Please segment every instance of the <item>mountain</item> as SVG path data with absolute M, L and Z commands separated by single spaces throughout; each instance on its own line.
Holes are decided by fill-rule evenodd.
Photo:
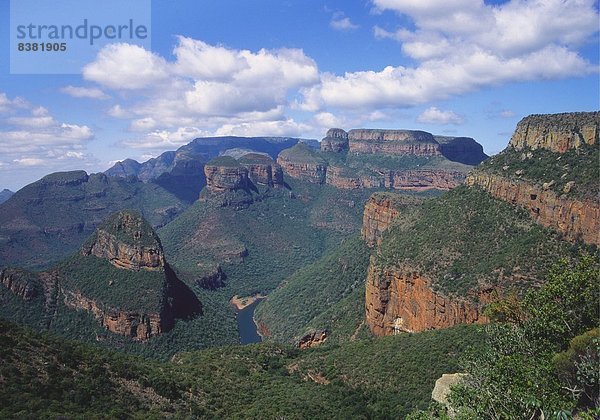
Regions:
M 120 177 L 135 176 L 145 182 L 152 181 L 161 186 L 182 200 L 192 203 L 196 200 L 205 183 L 203 167 L 205 163 L 215 157 L 225 154 L 235 154 L 237 158 L 246 153 L 239 152 L 240 149 L 252 152 L 263 153 L 275 158 L 281 150 L 291 147 L 300 141 L 313 147 L 318 147 L 318 143 L 313 140 L 301 140 L 296 138 L 282 137 L 229 137 L 214 137 L 198 138 L 174 151 L 168 151 L 143 163 L 130 159 L 118 162 L 106 171 L 105 174 L 112 177 Z
M 355 129 L 348 132 L 341 129 L 330 129 L 321 143 L 320 151 L 316 151 L 300 143 L 280 153 L 277 161 L 286 173 L 295 178 L 319 184 L 328 184 L 344 189 L 379 188 L 420 191 L 433 190 L 448 190 L 460 185 L 471 167 L 487 157 L 480 145 L 470 138 L 435 137 L 431 134 L 423 131 L 367 129 Z
M 159 186 L 153 183 L 144 183 L 132 177 L 124 178 L 109 177 L 103 174 L 88 174 L 83 171 L 51 173 L 40 180 L 26 186 L 13 195 L 10 200 L 0 205 L 0 265 L 13 265 L 31 268 L 45 268 L 57 262 L 76 250 L 103 220 L 116 211 L 125 208 L 136 209 L 156 227 L 166 224 L 186 207 L 185 203 Z
M 6 201 L 15 193 L 7 189 L 3 189 L 5 190 L 0 191 L 0 204 L 4 203 Z
M 176 319 L 187 319 L 201 314 L 201 305 L 194 293 L 185 286 L 166 262 L 160 241 L 153 229 L 137 212 L 121 211 L 110 216 L 88 239 L 79 252 L 47 271 L 36 273 L 13 268 L 3 268 L 0 272 L 0 280 L 2 284 L 3 316 L 60 333 L 73 328 L 80 337 L 90 336 L 105 337 L 108 332 L 138 341 L 144 341 L 167 332 L 173 328 Z M 90 331 L 85 331 L 93 322 L 98 325 Z M 79 324 L 83 320 L 87 321 L 88 327 Z

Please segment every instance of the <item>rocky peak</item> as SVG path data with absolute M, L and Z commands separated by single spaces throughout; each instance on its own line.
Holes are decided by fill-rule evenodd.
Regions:
M 320 145 L 321 151 L 326 152 L 335 152 L 337 153 L 348 150 L 349 145 L 348 140 L 348 134 L 345 130 L 337 128 L 332 128 L 327 131 L 326 137 L 322 139 Z
M 40 183 L 48 185 L 65 186 L 73 186 L 80 185 L 87 182 L 89 178 L 88 174 L 84 171 L 78 171 L 58 172 L 47 175 L 40 180 Z
M 566 113 L 546 115 L 530 115 L 519 122 L 510 142 L 510 146 L 517 151 L 526 148 L 536 149 L 541 148 L 564 154 L 569 149 L 576 149 L 586 144 L 590 145 L 597 144 L 599 140 L 600 118 L 600 112 L 588 112 Z
M 131 211 L 120 211 L 109 217 L 96 231 L 84 245 L 81 251 L 82 255 L 93 255 L 99 258 L 107 259 L 110 263 L 119 268 L 131 270 L 156 270 L 165 268 L 164 254 L 158 237 L 150 225 L 143 219 L 139 213 Z
M 229 191 L 233 191 L 241 189 L 246 190 L 249 186 L 248 169 L 241 164 L 234 158 L 230 156 L 220 156 L 207 163 L 204 168 L 208 190 L 213 193 L 219 193 Z

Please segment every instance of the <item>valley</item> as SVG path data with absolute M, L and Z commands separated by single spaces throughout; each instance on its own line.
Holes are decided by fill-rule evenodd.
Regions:
M 600 208 L 598 201 L 600 112 L 529 116 L 519 123 L 505 151 L 489 158 L 473 138 L 440 136 L 417 130 L 330 129 L 320 142 L 286 138 L 204 138 L 145 162 L 122 161 L 102 175 L 79 171 L 50 174 L 18 191 L 0 206 L 0 338 L 11 345 L 2 346 L 0 378 L 18 395 L 27 389 L 23 374 L 36 390 L 35 414 L 54 415 L 111 412 L 110 416 L 135 415 L 216 417 L 289 416 L 394 418 L 429 409 L 434 381 L 443 374 L 465 370 L 466 358 L 485 353 L 494 327 L 519 315 L 517 326 L 528 325 L 529 300 L 553 292 L 548 279 L 577 280 L 567 271 L 586 263 L 576 287 L 586 290 L 579 305 L 591 305 L 598 300 L 588 292 L 597 267 Z M 549 357 L 564 351 L 570 339 L 589 331 L 599 315 L 592 310 L 574 329 L 563 334 Z M 105 398 L 85 412 L 78 393 L 120 395 L 109 409 Z M 80 370 L 73 397 L 39 393 L 48 387 L 59 389 Z M 7 390 L 1 397 L 8 403 L 0 414 L 12 416 L 23 407 Z M 562 405 L 583 410 L 577 401 L 564 397 Z M 26 357 L 43 351 L 44 355 L 27 364 Z M 273 392 L 278 403 L 266 403 Z

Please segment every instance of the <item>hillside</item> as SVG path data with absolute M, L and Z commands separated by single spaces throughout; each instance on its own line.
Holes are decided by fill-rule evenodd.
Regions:
M 443 328 L 459 323 L 486 322 L 481 309 L 496 296 L 513 293 L 519 296 L 532 287 L 540 285 L 553 261 L 562 258 L 572 259 L 583 252 L 596 252 L 595 247 L 584 245 L 596 243 L 600 215 L 597 201 L 579 201 L 565 192 L 559 197 L 551 191 L 558 161 L 566 176 L 575 179 L 594 191 L 598 186 L 597 165 L 592 163 L 597 154 L 598 112 L 527 117 L 518 125 L 507 150 L 483 163 L 469 174 L 466 186 L 459 187 L 437 199 L 425 202 L 417 212 L 396 214 L 371 258 L 366 285 L 366 321 L 375 335 L 388 335 L 398 331 L 419 331 L 432 328 Z M 522 168 L 512 172 L 520 161 Z M 498 161 L 508 164 L 499 169 Z
M 0 266 L 9 265 L 31 268 L 45 268 L 61 260 L 81 246 L 85 239 L 111 214 L 118 210 L 127 208 L 137 210 L 155 227 L 164 225 L 170 221 L 185 208 L 186 204 L 156 184 L 150 183 L 143 183 L 133 178 L 112 178 L 102 174 L 89 175 L 82 171 L 49 174 L 40 180 L 26 186 L 20 190 L 6 202 L 0 205 Z
M 160 241 L 149 224 L 137 213 L 122 211 L 110 216 L 86 242 L 79 252 L 47 271 L 38 273 L 27 272 L 19 269 L 1 269 L 0 274 L 0 299 L 3 304 L 0 312 L 3 317 L 34 326 L 39 329 L 52 331 L 85 340 L 120 341 L 118 335 L 134 341 L 145 341 L 174 329 L 175 319 L 191 319 L 201 314 L 202 308 L 194 293 L 185 286 L 166 262 Z
M 15 193 L 7 189 L 2 189 L 4 190 L 0 191 L 0 204 L 4 203 L 6 201 Z
M 251 346 L 233 346 L 180 355 L 171 362 L 153 362 L 35 333 L 0 320 L 0 376 L 4 383 L 0 390 L 0 417 L 8 418 L 26 415 L 37 417 L 125 417 L 174 416 L 202 418 L 277 418 L 335 417 L 394 418 L 406 415 L 414 409 L 427 407 L 435 379 L 444 372 L 457 370 L 457 357 L 470 345 L 479 341 L 482 334 L 475 328 L 459 327 L 448 330 L 350 344 L 344 347 L 303 351 L 284 346 L 265 343 Z

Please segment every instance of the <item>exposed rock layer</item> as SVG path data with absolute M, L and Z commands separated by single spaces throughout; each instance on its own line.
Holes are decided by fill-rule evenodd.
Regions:
M 213 193 L 220 193 L 226 191 L 234 191 L 240 189 L 246 190 L 249 186 L 248 169 L 240 165 L 232 166 L 225 166 L 206 164 L 204 170 L 208 190 Z
M 382 153 L 394 155 L 402 155 L 407 154 L 421 156 L 432 156 L 441 154 L 439 145 L 430 133 L 421 131 L 401 130 L 353 129 L 348 132 L 349 148 L 350 152 L 363 153 Z
M 72 291 L 62 288 L 61 291 L 64 296 L 64 304 L 72 309 L 88 311 L 108 330 L 114 333 L 126 336 L 138 341 L 143 341 L 148 339 L 153 336 L 159 335 L 172 328 L 174 321 L 172 314 L 168 311 L 163 311 L 163 313 L 143 313 L 119 310 L 102 305 L 95 301 L 84 296 L 80 293 L 76 291 Z
M 33 284 L 30 283 L 27 279 L 27 274 L 20 270 L 5 268 L 0 270 L 0 283 L 13 293 L 25 301 L 29 301 L 35 297 L 38 293 L 38 291 Z
M 559 196 L 551 190 L 547 190 L 523 181 L 515 181 L 499 176 L 478 171 L 474 171 L 467 177 L 466 184 L 470 186 L 479 186 L 494 197 L 512 204 L 518 205 L 528 210 L 531 216 L 537 223 L 554 229 L 564 234 L 567 239 L 573 241 L 580 238 L 587 244 L 600 245 L 600 206 L 598 201 L 570 199 Z
M 400 213 L 395 207 L 389 196 L 374 194 L 369 199 L 365 205 L 363 216 L 363 221 L 361 231 L 361 235 L 369 247 L 373 247 L 380 244 L 384 231 L 387 230 L 393 219 L 397 217 Z
M 327 330 L 320 330 L 318 331 L 314 331 L 304 336 L 298 341 L 297 346 L 298 348 L 303 349 L 312 348 L 317 346 L 321 344 L 327 340 L 329 334 Z
M 572 148 L 578 148 L 584 144 L 597 144 L 599 140 L 600 122 L 600 112 L 583 112 L 581 113 L 567 113 L 548 115 L 530 115 L 519 122 L 510 141 L 510 146 L 517 150 L 521 150 L 527 147 L 533 149 L 544 148 L 555 152 L 562 153 Z
M 478 306 L 465 300 L 451 299 L 433 291 L 430 286 L 430 281 L 424 276 L 412 271 L 395 267 L 381 268 L 376 266 L 373 257 L 369 267 L 366 285 L 366 322 L 373 334 L 377 336 L 391 335 L 401 332 L 418 332 L 431 329 L 445 328 L 464 323 L 481 323 L 486 321 Z

